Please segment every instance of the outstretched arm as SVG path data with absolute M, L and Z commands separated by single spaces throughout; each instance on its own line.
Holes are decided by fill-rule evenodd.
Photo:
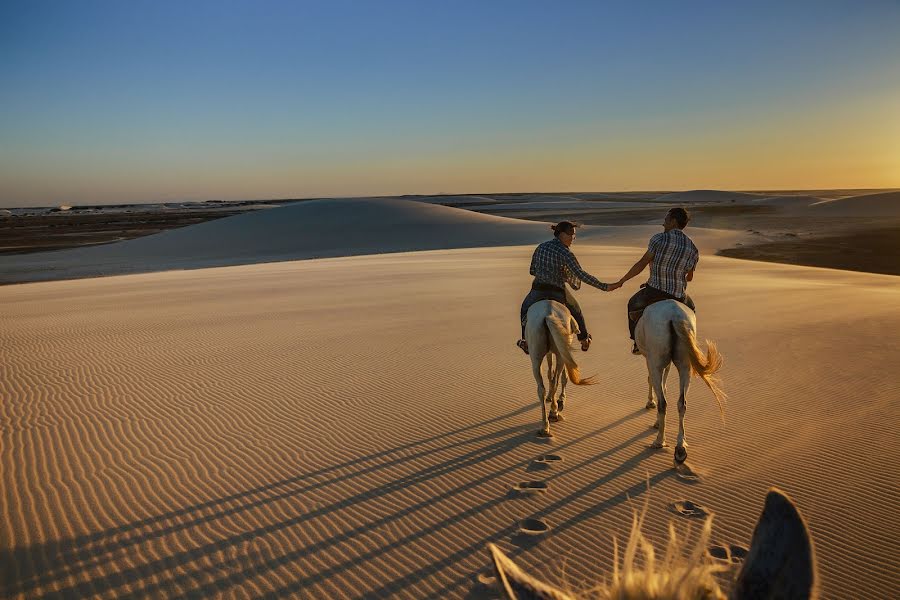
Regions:
M 654 255 L 652 251 L 648 250 L 639 261 L 636 262 L 631 268 L 617 283 L 620 285 L 641 273 L 653 259 Z
M 608 284 L 601 281 L 592 275 L 583 270 L 572 252 L 568 252 L 566 256 L 566 265 L 573 274 L 579 280 L 603 291 L 610 291 L 612 284 Z

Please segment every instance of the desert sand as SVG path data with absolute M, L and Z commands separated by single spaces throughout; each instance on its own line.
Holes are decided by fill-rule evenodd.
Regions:
M 646 373 L 642 358 L 629 355 L 624 305 L 643 277 L 610 294 L 587 288 L 577 292 L 595 341 L 589 353 L 577 353 L 583 373 L 598 375 L 598 386 L 570 389 L 565 419 L 548 443 L 534 437 L 541 415 L 528 360 L 516 347 L 518 306 L 529 285 L 528 264 L 534 243 L 550 237 L 545 225 L 430 205 L 383 201 L 371 212 L 310 203 L 231 217 L 114 245 L 0 260 L 0 272 L 41 279 L 51 261 L 62 277 L 114 276 L 8 285 L 0 288 L 2 427 L 0 442 L 2 594 L 8 597 L 122 597 L 496 598 L 486 546 L 491 541 L 543 580 L 583 587 L 611 574 L 613 537 L 627 538 L 633 511 L 649 501 L 646 534 L 663 544 L 669 521 L 699 524 L 695 514 L 714 513 L 714 542 L 746 547 L 769 486 L 778 485 L 795 499 L 809 523 L 817 549 L 823 598 L 889 598 L 897 595 L 900 564 L 900 450 L 895 437 L 900 407 L 900 279 L 894 276 L 738 260 L 713 254 L 753 235 L 745 231 L 689 228 L 703 255 L 690 291 L 697 302 L 700 337 L 716 340 L 726 362 L 721 378 L 729 397 L 723 424 L 709 390 L 696 381 L 689 392 L 686 429 L 696 481 L 681 480 L 672 468 L 671 450 L 650 451 L 655 413 L 645 411 Z M 585 269 L 605 280 L 616 280 L 638 259 L 655 224 L 583 228 L 573 248 Z M 522 521 L 549 529 L 539 536 L 522 533 Z M 123 275 L 124 270 L 186 269 Z

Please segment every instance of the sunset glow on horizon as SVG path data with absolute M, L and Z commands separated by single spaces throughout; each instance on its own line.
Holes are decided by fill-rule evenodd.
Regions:
M 207 200 L 415 194 L 716 189 L 900 188 L 900 4 L 888 1 L 725 4 L 711 1 L 626 3 L 460 2 L 443 4 L 415 2 L 35 2 L 14 0 L 0 5 L 0 207 Z

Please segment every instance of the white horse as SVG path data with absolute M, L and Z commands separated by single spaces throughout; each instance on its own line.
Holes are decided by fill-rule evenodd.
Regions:
M 572 336 L 578 332 L 578 326 L 567 307 L 563 304 L 552 300 L 543 300 L 534 304 L 528 309 L 525 336 L 531 360 L 533 374 L 537 384 L 537 394 L 542 410 L 542 426 L 537 435 L 541 437 L 550 437 L 550 421 L 556 422 L 560 420 L 561 403 L 565 400 L 566 373 L 574 385 L 589 385 L 595 383 L 592 378 L 582 379 L 578 366 L 571 349 Z M 541 364 L 547 356 L 549 393 L 544 383 L 541 371 Z M 556 398 L 556 390 L 562 377 L 562 389 L 559 402 Z M 549 414 L 547 410 L 547 403 L 551 404 Z
M 713 342 L 707 340 L 707 349 L 705 358 L 696 341 L 696 318 L 693 311 L 683 304 L 674 300 L 664 300 L 647 306 L 637 324 L 635 334 L 637 346 L 646 360 L 650 390 L 647 408 L 653 408 L 653 392 L 658 399 L 656 427 L 659 433 L 652 447 L 661 448 L 666 446 L 665 434 L 667 403 L 665 393 L 665 382 L 672 363 L 679 372 L 680 390 L 678 405 L 679 427 L 674 456 L 677 463 L 683 463 L 687 457 L 684 423 L 686 408 L 686 397 L 692 373 L 699 376 L 711 390 L 722 414 L 725 395 L 714 375 L 722 367 L 722 358 Z
M 715 575 L 730 572 L 733 583 L 729 599 L 736 600 L 771 598 L 798 600 L 812 600 L 818 597 L 817 565 L 813 543 L 806 523 L 790 498 L 778 489 L 772 488 L 767 495 L 763 511 L 756 525 L 746 557 L 735 578 L 736 567 L 713 559 L 708 552 L 713 517 L 708 518 L 699 537 L 693 547 L 683 548 L 685 540 L 676 536 L 674 525 L 670 527 L 670 539 L 663 556 L 655 555 L 652 544 L 640 532 L 645 513 L 635 516 L 629 541 L 621 556 L 621 565 L 616 551 L 612 581 L 590 589 L 588 597 L 606 600 L 686 600 L 690 599 L 725 600 L 725 596 Z M 488 544 L 501 590 L 508 600 L 575 600 L 582 595 L 544 583 L 524 572 L 495 545 Z

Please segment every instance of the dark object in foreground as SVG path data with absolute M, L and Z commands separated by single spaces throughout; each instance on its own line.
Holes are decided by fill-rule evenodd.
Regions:
M 818 598 L 817 572 L 815 553 L 807 525 L 791 499 L 778 489 L 772 487 L 766 498 L 764 508 L 755 528 L 749 550 L 735 579 L 729 599 L 736 600 L 775 598 L 790 600 L 805 600 Z M 677 569 L 677 571 L 661 572 L 652 567 L 645 571 L 626 549 L 623 567 L 618 567 L 611 585 L 592 590 L 592 597 L 605 598 L 704 598 L 712 600 L 724 600 L 725 596 L 713 575 L 728 569 L 715 563 L 714 554 L 700 560 L 692 559 L 679 563 L 675 557 L 668 556 L 669 551 L 687 553 L 681 548 L 674 548 L 671 544 L 666 559 L 659 562 L 663 569 Z M 501 591 L 508 600 L 574 600 L 576 596 L 564 590 L 540 581 L 522 570 L 494 544 L 487 544 Z M 641 516 L 635 520 L 631 543 L 647 542 L 640 531 Z M 709 521 L 698 543 L 709 543 Z

